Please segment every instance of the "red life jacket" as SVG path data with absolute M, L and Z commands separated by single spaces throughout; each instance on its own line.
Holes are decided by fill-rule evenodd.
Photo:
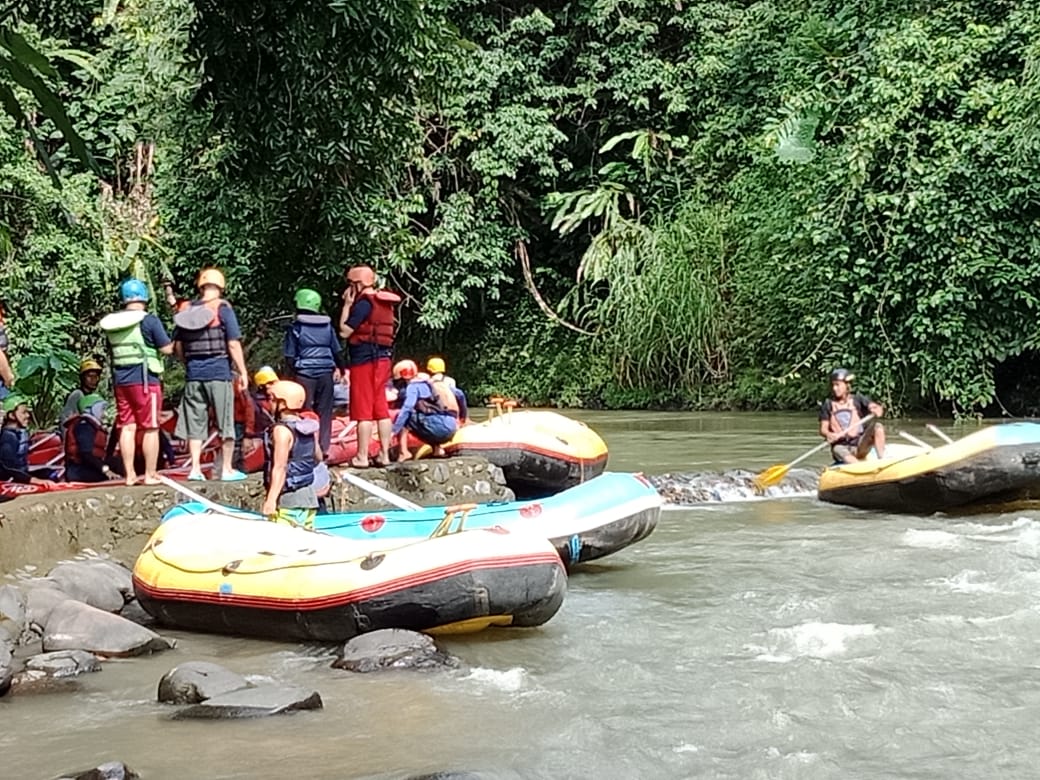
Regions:
M 349 344 L 373 343 L 385 347 L 393 346 L 396 327 L 395 309 L 401 300 L 400 296 L 388 290 L 379 290 L 367 289 L 362 294 L 372 305 L 372 310 L 370 314 L 351 334 L 348 340 Z
M 83 465 L 83 458 L 75 436 L 75 427 L 81 419 L 90 423 L 95 429 L 95 435 L 93 449 L 94 456 L 101 460 L 105 459 L 108 435 L 100 423 L 89 415 L 78 414 L 71 417 L 65 424 L 64 444 L 66 461 L 78 465 Z

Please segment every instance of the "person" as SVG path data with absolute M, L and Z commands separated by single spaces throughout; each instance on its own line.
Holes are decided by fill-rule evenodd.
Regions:
M 223 273 L 215 268 L 205 268 L 200 272 L 196 285 L 201 297 L 175 315 L 174 345 L 176 353 L 186 364 L 186 380 L 177 427 L 177 436 L 188 440 L 191 465 L 188 479 L 194 481 L 205 480 L 201 468 L 202 445 L 208 434 L 209 422 L 209 408 L 213 408 L 221 441 L 221 480 L 227 482 L 244 480 L 246 475 L 234 467 L 235 434 L 234 413 L 234 386 L 246 387 L 248 374 L 245 364 L 239 324 L 231 305 L 222 297 L 226 285 Z M 233 378 L 232 367 L 238 374 Z
M 434 356 L 427 359 L 426 368 L 432 382 L 441 383 L 448 387 L 455 397 L 458 409 L 458 419 L 461 424 L 468 419 L 468 401 L 464 392 L 458 387 L 454 378 L 446 375 L 446 365 L 442 357 Z
M 411 360 L 402 360 L 393 367 L 394 380 L 407 379 L 403 402 L 392 427 L 392 435 L 399 435 L 399 460 L 407 460 L 413 457 L 407 442 L 407 434 L 401 435 L 406 428 L 427 444 L 433 446 L 434 456 L 443 456 L 443 450 L 441 446 L 455 435 L 458 425 L 458 409 L 454 395 L 444 383 L 433 384 L 427 374 L 418 372 L 416 363 Z
M 104 427 L 103 419 L 107 404 L 104 398 L 96 393 L 89 393 L 79 400 L 76 414 L 66 421 L 64 429 L 65 469 L 65 479 L 70 482 L 103 482 L 122 476 L 106 462 L 106 449 L 108 434 Z
M 386 395 L 386 386 L 390 379 L 396 321 L 395 310 L 401 299 L 393 292 L 375 289 L 376 277 L 373 269 L 366 265 L 357 265 L 346 271 L 347 286 L 343 294 L 343 307 L 338 335 L 347 340 L 350 371 L 350 417 L 358 423 L 357 434 L 358 452 L 349 464 L 357 469 L 369 467 L 369 450 L 374 428 L 378 431 L 380 447 L 377 465 L 388 466 L 390 461 L 389 450 L 392 426 Z
M 27 398 L 16 393 L 9 393 L 0 406 L 4 415 L 2 428 L 0 428 L 0 481 L 8 481 L 26 484 L 53 485 L 51 480 L 35 477 L 30 474 L 28 457 L 30 436 L 28 427 L 31 417 Z
M 851 463 L 864 459 L 873 447 L 879 459 L 884 457 L 885 441 L 885 427 L 876 421 L 883 416 L 883 407 L 864 395 L 851 392 L 851 383 L 855 376 L 845 368 L 835 368 L 831 374 L 831 397 L 822 403 L 819 415 L 820 435 L 831 444 L 831 452 L 836 462 Z M 870 414 L 875 418 L 865 425 L 860 422 Z
M 319 422 L 301 416 L 306 399 L 306 392 L 302 385 L 292 381 L 283 380 L 273 383 L 269 390 L 276 422 L 265 434 L 264 444 L 265 448 L 264 484 L 267 491 L 261 513 L 273 521 L 312 529 L 319 504 L 315 483 L 315 473 L 324 456 L 317 438 Z
M 283 348 L 283 354 L 287 365 L 295 380 L 306 390 L 306 409 L 316 412 L 319 419 L 319 443 L 324 451 L 328 451 L 330 445 L 333 409 L 335 404 L 334 392 L 338 372 L 346 366 L 341 354 L 342 346 L 331 323 L 331 318 L 321 313 L 321 295 L 312 289 L 302 288 L 295 293 L 296 316 L 291 325 L 286 329 Z
M 78 406 L 79 402 L 84 396 L 95 393 L 100 382 L 102 367 L 97 361 L 91 358 L 82 360 L 79 366 L 79 386 L 71 391 L 67 396 L 59 417 L 59 428 L 64 429 L 66 422 L 71 418 L 79 413 Z
M 16 378 L 9 361 L 7 354 L 9 347 L 9 341 L 6 329 L 6 310 L 4 302 L 0 300 L 0 401 L 4 400 L 10 393 L 15 383 Z
M 99 323 L 107 338 L 111 349 L 118 439 L 125 483 L 129 486 L 137 484 L 136 459 L 138 428 L 142 430 L 141 443 L 144 471 L 143 481 L 145 485 L 159 485 L 158 468 L 160 444 L 160 417 L 163 404 L 161 378 L 165 368 L 163 356 L 173 354 L 174 347 L 170 337 L 158 317 L 146 310 L 150 297 L 147 285 L 139 279 L 129 278 L 120 285 L 120 296 L 125 309 L 108 315 Z

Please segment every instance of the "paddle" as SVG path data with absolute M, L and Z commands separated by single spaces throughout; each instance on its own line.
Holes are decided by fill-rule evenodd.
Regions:
M 216 503 L 196 492 L 191 490 L 184 485 L 163 475 L 158 476 L 161 483 L 195 502 L 199 503 L 208 510 L 235 517 L 250 519 L 261 519 L 262 517 L 259 513 L 255 513 L 245 510 L 226 507 Z
M 416 504 L 393 492 L 380 487 L 348 471 L 340 471 L 339 475 L 342 480 L 348 482 L 373 495 L 401 509 L 412 511 L 423 509 L 420 505 Z
M 757 490 L 761 491 L 780 482 L 791 468 L 826 447 L 830 446 L 830 442 L 826 440 L 787 464 L 777 464 L 766 469 L 757 475 L 752 482 Z M 871 414 L 859 420 L 858 424 L 863 425 L 873 419 L 875 415 Z M 841 432 L 841 436 L 845 435 L 853 428 L 852 424 Z
M 930 424 L 926 424 L 926 428 L 943 440 L 946 444 L 952 444 L 954 440 L 933 424 L 929 423 Z

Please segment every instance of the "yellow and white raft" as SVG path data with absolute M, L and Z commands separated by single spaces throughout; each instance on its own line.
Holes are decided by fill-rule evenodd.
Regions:
M 493 626 L 536 626 L 548 621 L 558 610 L 565 594 L 567 577 L 563 564 L 551 543 L 543 537 L 497 529 L 458 532 L 384 551 L 373 551 L 350 540 L 264 521 L 209 514 L 176 516 L 156 529 L 134 566 L 133 577 L 136 594 L 143 608 L 163 624 L 185 629 L 296 640 L 342 641 L 360 633 L 385 628 L 402 628 L 420 631 L 470 632 Z
M 552 411 L 530 410 L 514 411 L 507 406 L 507 410 L 481 423 L 464 425 L 444 447 L 447 454 L 452 456 L 475 455 L 482 456 L 502 469 L 507 483 L 518 495 L 551 494 L 582 483 L 603 473 L 607 465 L 608 449 L 602 438 L 585 424 Z

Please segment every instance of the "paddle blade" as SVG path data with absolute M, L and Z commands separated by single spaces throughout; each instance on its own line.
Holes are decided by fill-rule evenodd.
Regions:
M 763 491 L 768 487 L 776 484 L 781 481 L 789 470 L 789 466 L 785 464 L 778 464 L 768 468 L 757 475 L 753 481 L 754 486 L 759 492 Z

